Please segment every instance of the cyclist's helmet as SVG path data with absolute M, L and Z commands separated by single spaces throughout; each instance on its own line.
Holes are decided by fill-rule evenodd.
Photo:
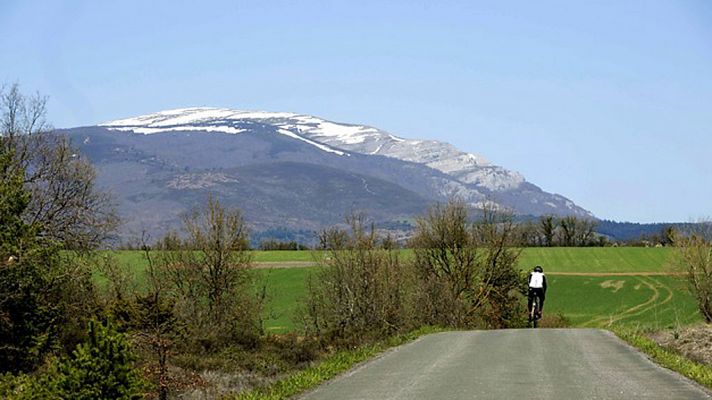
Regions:
M 541 272 L 539 273 L 543 272 L 543 268 L 542 267 L 537 265 L 534 269 L 535 272 Z

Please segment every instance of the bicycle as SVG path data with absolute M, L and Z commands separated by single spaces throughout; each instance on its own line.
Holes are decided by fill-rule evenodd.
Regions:
M 534 296 L 531 311 L 529 314 L 529 319 L 530 327 L 535 328 L 537 328 L 539 319 L 541 319 L 541 314 L 539 311 L 539 300 L 538 296 Z

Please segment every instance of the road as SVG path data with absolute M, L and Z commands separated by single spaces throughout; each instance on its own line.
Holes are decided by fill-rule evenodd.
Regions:
M 711 399 L 710 392 L 677 374 L 660 367 L 607 331 L 588 329 L 523 329 L 514 330 L 450 332 L 426 336 L 414 342 L 395 349 L 304 395 L 300 399 L 409 399 L 574 399 L 578 400 L 601 399 Z

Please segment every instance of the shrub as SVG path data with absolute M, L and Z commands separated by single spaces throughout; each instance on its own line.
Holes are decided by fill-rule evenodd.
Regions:
M 230 343 L 238 342 L 246 346 L 255 346 L 261 333 L 260 320 L 262 301 L 254 296 L 251 285 L 253 277 L 250 270 L 252 257 L 249 247 L 247 228 L 239 209 L 226 209 L 216 200 L 210 198 L 206 208 L 192 212 L 184 218 L 183 228 L 186 240 L 164 240 L 164 245 L 155 257 L 157 278 L 174 305 L 174 313 L 187 329 L 187 346 L 202 348 L 206 352 L 215 351 Z
M 674 241 L 678 251 L 678 265 L 684 272 L 688 282 L 690 290 L 697 300 L 698 308 L 701 314 L 707 323 L 712 323 L 712 222 L 705 222 L 698 224 L 697 232 L 692 232 L 686 235 L 678 234 L 675 236 Z
M 522 321 L 522 297 L 524 279 L 520 271 L 514 270 L 520 251 L 515 248 L 517 236 L 516 228 L 510 216 L 485 209 L 482 219 L 475 223 L 470 222 L 466 205 L 459 201 L 450 201 L 447 205 L 435 205 L 423 216 L 418 219 L 416 231 L 410 243 L 414 250 L 414 264 L 419 283 L 417 309 L 420 324 L 456 327 L 472 327 L 482 324 L 496 328 L 520 326 Z
M 58 397 L 78 400 L 117 399 L 139 399 L 140 380 L 132 365 L 134 357 L 123 334 L 117 333 L 110 323 L 103 325 L 90 320 L 88 331 L 88 341 L 79 345 L 70 357 L 60 363 L 58 367 L 58 375 L 55 385 Z
M 348 220 L 351 227 L 351 232 L 332 229 L 323 234 L 321 241 L 329 253 L 325 260 L 323 268 L 310 277 L 307 283 L 307 296 L 301 311 L 302 320 L 307 332 L 320 338 L 323 343 L 334 343 L 348 345 L 372 340 L 403 331 L 412 326 L 412 274 L 407 264 L 400 261 L 397 251 L 382 249 L 373 225 L 367 229 L 364 215 L 353 215 Z

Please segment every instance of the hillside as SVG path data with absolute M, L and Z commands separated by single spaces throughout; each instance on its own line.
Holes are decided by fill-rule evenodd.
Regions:
M 294 230 L 314 230 L 343 221 L 344 216 L 352 211 L 366 211 L 376 222 L 388 224 L 411 219 L 433 203 L 453 197 L 461 198 L 474 208 L 480 208 L 487 204 L 523 215 L 573 215 L 591 217 L 590 213 L 562 196 L 545 192 L 518 173 L 491 164 L 481 156 L 461 151 L 448 144 L 432 140 L 409 140 L 368 126 L 337 123 L 310 116 L 287 113 L 250 112 L 225 109 L 193 108 L 176 110 L 112 121 L 96 126 L 59 130 L 60 134 L 66 134 L 97 167 L 99 184 L 113 191 L 125 223 L 122 235 L 129 236 L 145 231 L 155 236 L 176 226 L 182 213 L 204 201 L 210 193 L 229 205 L 241 207 L 255 232 L 278 228 Z

